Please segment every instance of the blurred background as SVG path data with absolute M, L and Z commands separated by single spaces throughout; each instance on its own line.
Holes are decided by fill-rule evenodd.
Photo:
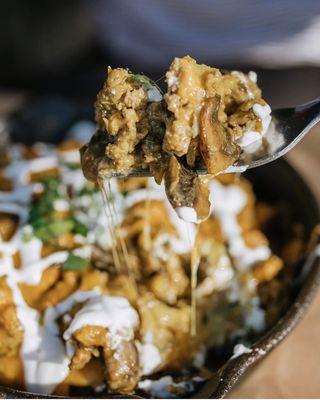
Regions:
M 107 66 L 126 66 L 137 72 L 143 72 L 162 84 L 165 71 L 174 57 L 189 54 L 200 62 L 224 68 L 239 68 L 247 71 L 253 69 L 258 72 L 259 84 L 264 92 L 264 96 L 274 107 L 301 103 L 319 96 L 320 78 L 320 0 L 257 0 L 64 0 L 2 0 L 0 8 L 0 116 L 11 114 L 11 110 L 22 108 L 21 113 L 16 114 L 12 130 L 15 139 L 29 141 L 36 139 L 59 140 L 68 125 L 78 118 L 93 118 L 93 101 L 105 77 Z

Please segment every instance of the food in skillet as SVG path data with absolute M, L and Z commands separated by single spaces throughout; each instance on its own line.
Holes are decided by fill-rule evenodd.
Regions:
M 220 347 L 229 341 L 249 343 L 253 334 L 261 332 L 278 317 L 280 311 L 277 302 L 279 290 L 278 277 L 283 267 L 283 261 L 271 251 L 267 240 L 258 223 L 273 213 L 268 207 L 257 214 L 254 194 L 248 180 L 229 174 L 208 181 L 210 197 L 214 197 L 214 208 L 209 217 L 198 228 L 179 219 L 167 200 L 163 186 L 158 186 L 150 179 L 111 180 L 105 209 L 99 189 L 83 177 L 78 158 L 78 143 L 69 140 L 56 147 L 38 144 L 29 149 L 13 145 L 8 153 L 9 163 L 0 170 L 0 384 L 35 392 L 67 395 L 87 393 L 89 388 L 95 393 L 148 393 L 152 396 L 168 397 L 168 392 L 156 391 L 162 384 L 171 395 L 181 396 L 201 381 L 202 369 L 208 349 Z M 200 259 L 194 293 L 191 289 L 190 257 L 195 245 Z M 196 336 L 190 335 L 191 316 L 196 320 Z M 192 312 L 192 294 L 197 302 L 196 313 Z M 198 381 L 189 380 L 186 386 L 186 376 L 196 376 Z M 177 376 L 177 382 L 172 378 L 171 373 Z
M 85 176 L 95 182 L 99 176 L 109 176 L 115 173 L 128 174 L 133 170 L 148 170 L 158 184 L 164 179 L 168 198 L 180 217 L 191 222 L 198 222 L 207 218 L 210 211 L 205 179 L 199 178 L 197 169 L 205 168 L 209 174 L 216 175 L 228 169 L 237 161 L 242 151 L 255 142 L 261 140 L 268 127 L 271 120 L 269 105 L 262 99 L 261 92 L 256 83 L 256 75 L 253 71 L 247 75 L 239 71 L 225 72 L 199 63 L 188 56 L 181 58 L 175 58 L 166 74 L 167 91 L 163 96 L 157 86 L 145 76 L 134 74 L 123 68 L 109 69 L 106 81 L 97 98 L 96 105 L 97 131 L 89 144 L 82 149 L 82 163 Z

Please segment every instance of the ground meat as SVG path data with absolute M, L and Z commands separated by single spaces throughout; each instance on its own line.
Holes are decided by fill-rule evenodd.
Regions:
M 98 95 L 96 103 L 96 119 L 98 129 L 116 138 L 114 142 L 107 144 L 105 151 L 105 155 L 110 159 L 112 168 L 117 171 L 122 171 L 129 170 L 134 164 L 138 156 L 135 151 L 138 144 L 152 131 L 153 127 L 150 123 L 150 116 L 154 114 L 152 120 L 152 124 L 157 124 L 156 120 L 158 117 L 156 108 L 149 104 L 147 89 L 137 80 L 133 74 L 126 70 L 122 69 L 108 69 L 108 76 L 103 88 Z
M 201 114 L 207 102 L 218 97 L 219 101 L 219 107 L 215 116 L 215 121 L 220 127 L 220 131 L 224 131 L 223 135 L 227 143 L 215 147 L 215 152 L 220 152 L 221 156 L 226 155 L 226 149 L 230 149 L 227 153 L 229 160 L 220 165 L 215 157 L 210 164 L 206 163 L 210 173 L 217 173 L 233 163 L 239 156 L 239 152 L 233 140 L 241 137 L 246 131 L 251 130 L 262 132 L 261 120 L 252 112 L 252 106 L 256 103 L 263 105 L 266 103 L 261 99 L 261 93 L 256 84 L 246 75 L 240 72 L 223 73 L 217 69 L 196 63 L 191 57 L 187 56 L 182 58 L 175 58 L 166 75 L 168 90 L 165 96 L 168 108 L 172 113 L 172 117 L 167 125 L 166 133 L 164 139 L 164 150 L 175 154 L 180 157 L 188 154 L 188 164 L 193 167 L 195 155 L 198 150 L 196 139 L 201 132 Z M 204 132 L 207 138 L 206 143 L 219 141 L 219 129 L 215 128 L 215 133 L 207 125 L 199 140 L 203 143 Z M 208 159 L 207 151 L 202 154 L 205 160 Z M 189 152 L 193 153 L 192 157 Z

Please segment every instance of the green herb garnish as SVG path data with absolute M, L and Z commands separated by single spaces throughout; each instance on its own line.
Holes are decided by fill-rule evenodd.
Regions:
M 146 90 L 152 90 L 157 89 L 161 94 L 161 92 L 160 88 L 156 85 L 156 83 L 146 76 L 142 74 L 134 74 L 133 76 L 137 83 L 139 83 L 142 87 L 143 85 Z
M 74 233 L 79 234 L 83 236 L 85 236 L 87 235 L 89 230 L 88 230 L 87 226 L 86 226 L 81 222 L 75 219 L 73 220 L 74 224 L 73 229 L 72 229 Z
M 143 86 L 148 90 L 154 89 L 155 88 L 155 84 L 153 84 L 152 80 L 151 80 L 147 77 L 145 75 L 139 74 L 134 74 L 134 77 L 137 82 L 141 85 Z
M 68 169 L 72 170 L 76 170 L 80 169 L 80 164 L 78 163 L 65 162 L 64 164 Z
M 87 183 L 83 188 L 82 187 L 78 193 L 78 196 L 91 195 L 98 192 L 98 188 L 93 184 Z
M 52 238 L 56 238 L 60 236 L 73 230 L 75 224 L 73 220 L 71 219 L 57 219 L 42 225 L 34 231 L 34 235 L 43 241 L 47 241 L 51 239 Z
M 68 196 L 65 190 L 62 186 L 58 178 L 54 177 L 42 179 L 42 182 L 44 189 L 44 193 L 39 199 L 35 200 L 31 208 L 29 216 L 29 223 L 33 229 L 33 234 L 41 240 L 45 242 L 58 237 L 66 233 L 71 232 L 86 236 L 88 232 L 87 227 L 73 216 L 69 215 L 64 217 L 57 217 L 57 214 L 54 208 L 54 203 L 56 199 L 61 199 L 69 200 Z
M 71 271 L 76 271 L 86 269 L 90 266 L 90 261 L 81 257 L 75 255 L 71 253 L 68 256 L 67 260 L 63 263 L 63 269 Z

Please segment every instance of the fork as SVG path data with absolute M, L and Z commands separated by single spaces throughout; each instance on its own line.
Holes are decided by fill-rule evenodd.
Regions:
M 245 170 L 261 166 L 269 163 L 283 156 L 289 151 L 310 131 L 312 127 L 320 121 L 320 97 L 310 102 L 293 107 L 273 110 L 271 114 L 272 118 L 270 125 L 267 131 L 260 140 L 244 148 L 239 160 L 233 165 L 223 172 L 244 172 Z M 149 169 L 135 169 L 128 174 L 116 173 L 112 173 L 112 177 L 146 177 L 151 176 Z M 202 175 L 208 173 L 204 167 L 201 167 L 196 170 L 198 174 Z

